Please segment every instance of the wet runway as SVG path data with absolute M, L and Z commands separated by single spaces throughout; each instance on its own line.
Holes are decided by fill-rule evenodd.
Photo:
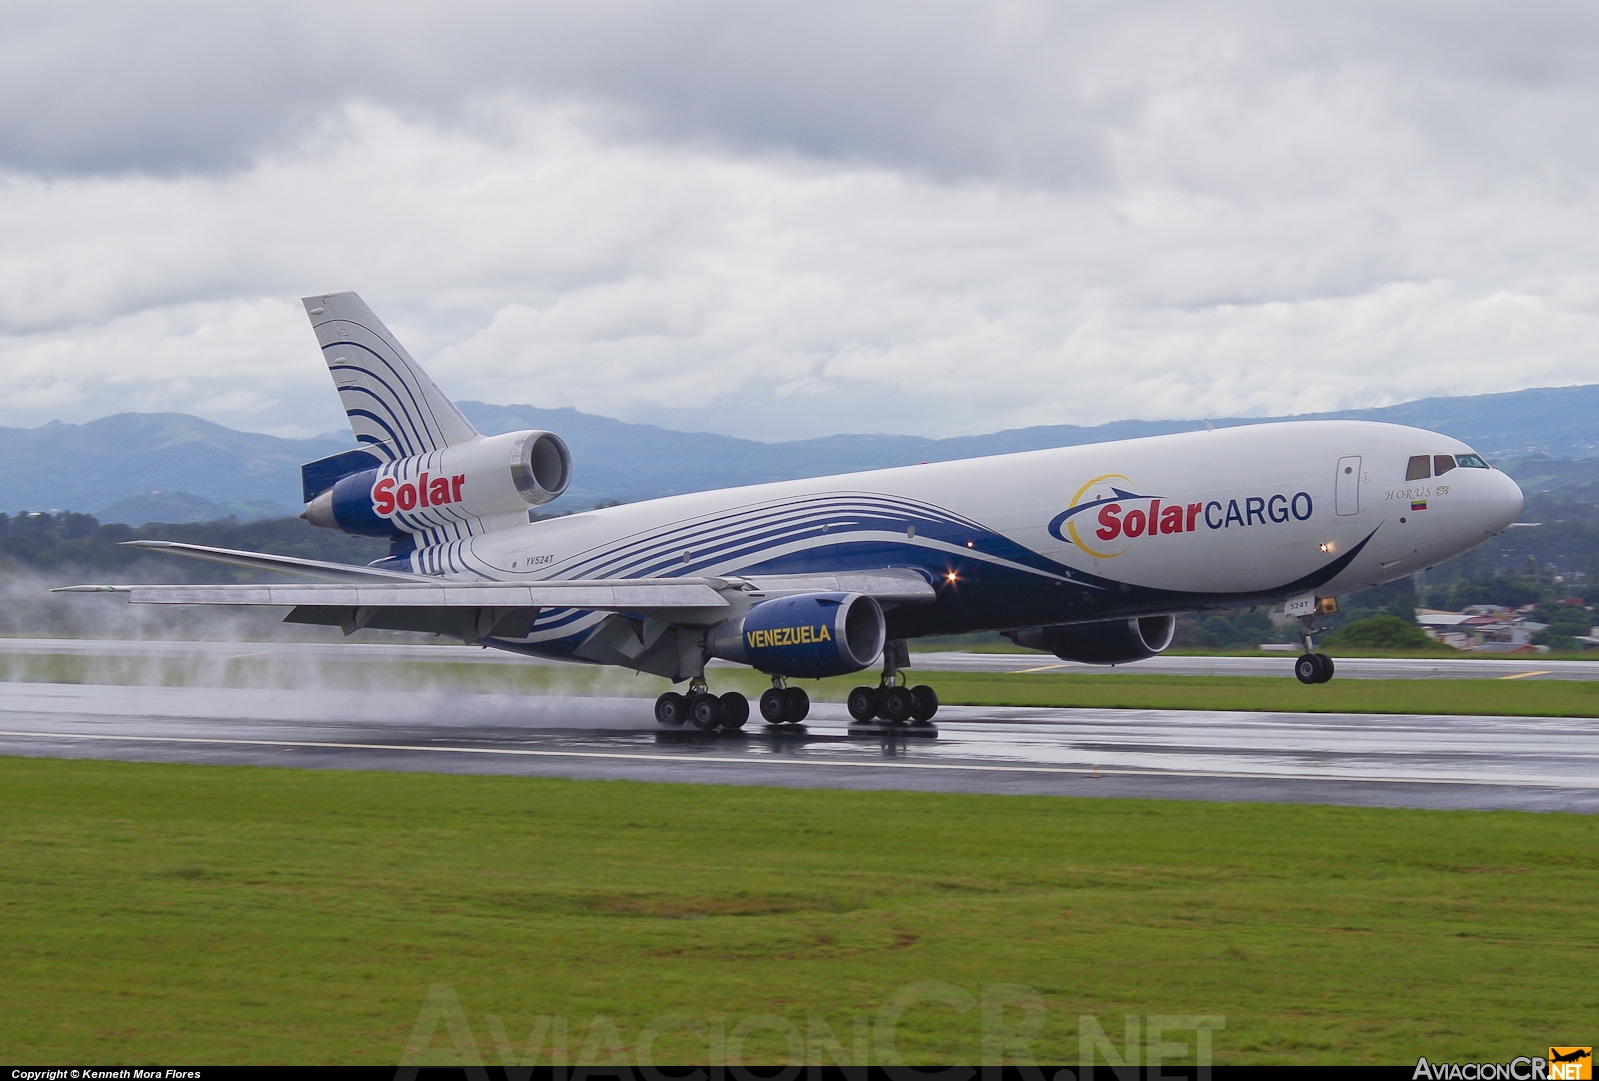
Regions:
M 215 642 L 193 641 L 0 638 L 0 654 L 224 660 L 251 658 L 343 662 L 425 661 L 500 665 L 561 664 L 490 649 L 452 644 L 348 642 L 333 638 L 324 642 Z M 930 652 L 912 654 L 912 671 L 1051 672 L 1122 672 L 1176 675 L 1292 676 L 1293 652 L 1264 652 L 1257 656 L 1200 657 L 1162 656 L 1115 668 L 1064 662 L 1045 654 Z M 1445 657 L 1436 659 L 1387 658 L 1337 659 L 1337 679 L 1599 679 L 1599 662 Z
M 327 768 L 507 774 L 731 784 L 1325 803 L 1357 805 L 1599 811 L 1599 719 L 1236 713 L 1184 711 L 944 707 L 932 733 L 853 729 L 841 706 L 817 705 L 804 727 L 714 734 L 658 728 L 647 699 L 528 697 L 496 695 L 0 683 L 0 754 Z

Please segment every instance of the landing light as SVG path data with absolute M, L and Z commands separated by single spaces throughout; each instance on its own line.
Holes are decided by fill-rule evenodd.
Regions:
M 1330 542 L 1323 542 L 1318 545 L 1319 551 L 1323 553 L 1329 553 L 1333 551 L 1334 545 Z
M 947 572 L 945 577 L 948 582 L 953 583 L 957 581 L 957 573 L 954 571 Z

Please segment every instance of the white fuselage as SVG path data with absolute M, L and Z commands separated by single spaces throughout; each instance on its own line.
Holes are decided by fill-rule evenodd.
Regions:
M 708 491 L 597 510 L 497 530 L 416 553 L 411 568 L 451 578 L 494 580 L 633 577 L 687 574 L 706 576 L 896 567 L 918 570 L 943 591 L 938 605 L 898 629 L 906 634 L 1079 621 L 1115 615 L 1221 607 L 1313 592 L 1332 597 L 1382 584 L 1466 551 L 1509 526 L 1519 512 L 1523 495 L 1509 476 L 1489 468 L 1455 468 L 1440 476 L 1406 481 L 1407 461 L 1418 455 L 1471 455 L 1459 440 L 1415 428 L 1351 420 L 1265 424 Z M 547 639 L 568 637 L 598 617 L 565 617 L 550 624 Z

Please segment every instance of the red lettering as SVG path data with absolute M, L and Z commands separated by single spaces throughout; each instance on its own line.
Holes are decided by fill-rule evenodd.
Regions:
M 1152 501 L 1148 513 L 1148 535 L 1153 536 L 1158 535 L 1159 510 L 1161 501 L 1157 499 Z
M 425 508 L 429 506 L 428 481 L 429 476 L 427 472 L 422 472 L 417 482 L 417 489 L 420 506 Z
M 466 479 L 466 475 L 456 475 L 451 478 L 452 492 L 452 501 L 457 502 L 462 500 L 461 490 Z
M 1127 512 L 1122 524 L 1124 534 L 1129 537 L 1136 537 L 1143 534 L 1146 524 L 1146 515 L 1144 511 L 1138 509 L 1134 509 Z
M 1183 532 L 1183 508 L 1179 506 L 1168 506 L 1161 514 L 1160 530 L 1161 534 L 1174 534 Z
M 396 500 L 400 510 L 411 511 L 417 505 L 417 492 L 415 486 L 410 483 L 400 484 L 396 492 Z
M 1186 506 L 1186 531 L 1194 531 L 1196 520 L 1203 507 L 1203 503 L 1193 503 Z
M 385 477 L 377 482 L 372 489 L 373 508 L 376 514 L 381 517 L 389 517 L 395 511 L 395 502 L 393 491 L 396 481 L 391 477 Z
M 1095 531 L 1095 536 L 1104 541 L 1110 541 L 1119 536 L 1122 530 L 1122 524 L 1117 517 L 1121 509 L 1119 504 L 1111 503 L 1103 506 L 1097 517 L 1102 526 Z
M 429 501 L 434 505 L 442 505 L 451 503 L 449 478 L 443 477 L 435 477 L 429 485 Z

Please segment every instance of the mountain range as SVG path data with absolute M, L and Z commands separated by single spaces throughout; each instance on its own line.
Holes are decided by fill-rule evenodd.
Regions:
M 54 422 L 32 429 L 0 428 L 0 509 L 15 511 L 67 509 L 94 513 L 104 521 L 195 521 L 227 515 L 249 518 L 297 513 L 300 507 L 299 465 L 354 445 L 344 432 L 299 440 L 233 430 L 189 415 L 124 413 L 81 424 Z M 1200 429 L 1205 421 L 1118 421 L 1092 427 L 1053 425 L 942 439 L 892 435 L 843 435 L 776 443 L 662 429 L 564 409 L 459 402 L 466 416 L 486 434 L 536 427 L 554 431 L 570 444 L 575 462 L 573 486 L 551 509 L 579 509 L 607 500 L 627 501 L 725 486 L 1172 433 Z M 1211 418 L 1217 428 L 1288 419 L 1363 419 L 1415 425 L 1460 438 L 1519 477 L 1535 474 L 1548 488 L 1595 479 L 1599 466 L 1577 460 L 1599 457 L 1599 384 L 1484 395 L 1430 398 L 1388 407 L 1271 418 Z

